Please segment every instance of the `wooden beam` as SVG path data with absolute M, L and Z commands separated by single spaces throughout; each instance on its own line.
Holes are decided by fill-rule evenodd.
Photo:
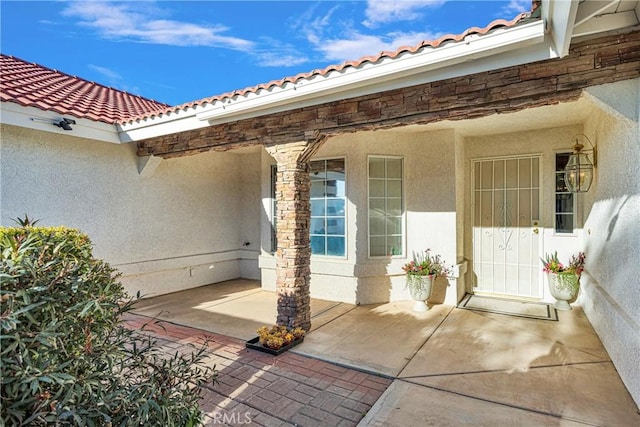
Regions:
M 595 16 L 605 13 L 615 12 L 620 0 L 609 0 L 607 1 L 594 0 L 590 1 L 585 1 L 579 5 L 574 26 L 575 27 L 579 26 Z
M 635 26 L 639 24 L 638 18 L 633 10 L 629 11 L 597 16 L 590 19 L 578 27 L 574 29 L 573 37 L 577 37 L 599 33 Z

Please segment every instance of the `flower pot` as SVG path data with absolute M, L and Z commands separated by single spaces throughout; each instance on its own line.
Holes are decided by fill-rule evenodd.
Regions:
M 556 300 L 554 307 L 558 310 L 566 311 L 572 309 L 568 301 L 574 300 L 577 295 L 579 287 L 579 275 L 572 273 L 548 273 L 547 275 L 550 293 Z
M 413 307 L 413 310 L 419 312 L 425 312 L 429 310 L 429 308 L 426 301 L 431 294 L 434 276 L 432 275 L 427 276 L 413 275 L 407 275 L 407 285 L 411 298 L 416 301 Z

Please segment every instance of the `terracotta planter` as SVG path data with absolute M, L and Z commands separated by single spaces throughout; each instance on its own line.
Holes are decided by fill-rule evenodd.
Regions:
M 571 273 L 562 273 L 558 274 L 554 273 L 547 273 L 548 282 L 550 293 L 556 300 L 554 307 L 558 310 L 567 311 L 572 309 L 568 301 L 574 300 L 577 295 L 579 288 L 579 275 Z
M 411 298 L 416 301 L 413 307 L 413 310 L 419 312 L 425 312 L 429 310 L 429 306 L 425 303 L 431 294 L 433 285 L 434 276 L 432 275 L 427 276 L 411 275 L 407 275 L 407 285 Z

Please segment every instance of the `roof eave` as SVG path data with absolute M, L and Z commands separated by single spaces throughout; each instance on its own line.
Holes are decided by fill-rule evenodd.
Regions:
M 34 130 L 111 143 L 115 144 L 119 144 L 123 143 L 118 133 L 116 125 L 87 119 L 78 118 L 68 114 L 63 115 L 56 112 L 43 110 L 29 106 L 25 106 L 12 102 L 0 102 L 1 119 L 1 123 Z M 72 131 L 66 131 L 53 125 L 54 121 L 60 121 L 63 117 L 72 118 L 77 122 L 72 127 Z
M 317 75 L 278 87 L 252 92 L 203 105 L 184 111 L 167 113 L 145 120 L 121 124 L 122 141 L 134 141 L 270 114 L 373 93 L 496 69 L 556 57 L 545 33 L 545 24 L 541 19 L 528 23 L 522 23 L 514 27 L 500 28 L 483 35 L 471 34 L 461 41 L 450 43 L 433 48 L 427 47 L 416 54 L 408 52 L 395 58 L 383 58 L 376 63 L 367 63 L 357 67 L 351 67 L 321 75 Z
M 354 96 L 351 92 L 357 92 L 357 96 L 366 94 L 365 87 L 372 87 L 370 94 L 379 91 L 379 86 L 402 78 L 402 86 L 425 83 L 424 74 L 452 67 L 449 77 L 471 74 L 477 72 L 472 61 L 485 57 L 522 49 L 527 49 L 534 45 L 544 42 L 544 23 L 540 20 L 510 28 L 498 29 L 486 35 L 469 35 L 463 41 L 452 43 L 434 48 L 427 47 L 417 54 L 407 53 L 395 59 L 383 59 L 375 64 L 369 63 L 357 68 L 349 68 L 322 76 L 301 80 L 296 83 L 248 94 L 244 96 L 215 102 L 202 112 L 195 114 L 198 120 L 216 124 L 263 115 L 311 104 L 326 102 L 325 98 L 340 94 L 341 100 Z M 548 50 L 545 50 L 545 57 L 532 60 L 548 59 Z M 309 104 L 310 99 L 316 101 Z

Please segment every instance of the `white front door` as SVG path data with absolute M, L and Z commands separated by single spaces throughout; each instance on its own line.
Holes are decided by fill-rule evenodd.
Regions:
M 473 220 L 473 250 L 474 292 L 497 294 L 520 297 L 542 298 L 542 278 L 540 261 L 542 238 L 540 231 L 540 156 L 529 156 L 475 160 L 472 162 L 473 178 L 472 188 Z

